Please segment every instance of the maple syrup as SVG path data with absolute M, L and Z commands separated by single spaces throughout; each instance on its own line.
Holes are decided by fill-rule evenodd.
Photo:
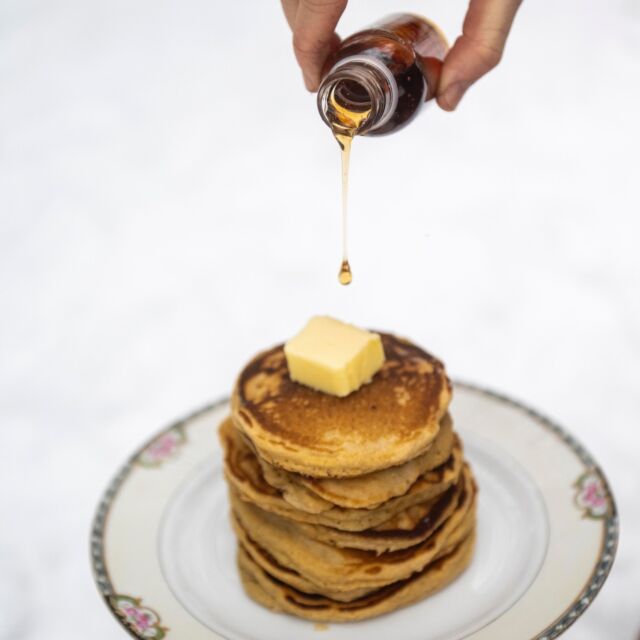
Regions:
M 347 226 L 348 214 L 348 185 L 350 156 L 352 140 L 362 123 L 370 114 L 370 108 L 365 107 L 359 111 L 354 105 L 348 108 L 343 105 L 338 97 L 332 94 L 328 100 L 328 104 L 333 122 L 332 131 L 341 149 L 342 171 L 342 262 L 338 277 L 339 282 L 344 285 L 352 283 L 352 274 L 348 258 Z
M 341 264 L 341 267 L 338 276 L 339 283 L 343 285 L 349 285 L 352 281 L 352 274 L 350 265 L 348 259 L 344 259 Z
M 325 74 L 318 92 L 318 107 L 323 120 L 331 129 L 342 150 L 342 222 L 343 252 L 339 278 L 340 284 L 349 284 L 352 280 L 347 251 L 347 221 L 348 175 L 351 144 L 355 135 L 380 135 L 397 131 L 410 122 L 419 111 L 424 103 L 435 96 L 444 57 L 447 51 L 447 42 L 441 32 L 425 18 L 409 14 L 396 14 L 346 39 L 325 66 Z

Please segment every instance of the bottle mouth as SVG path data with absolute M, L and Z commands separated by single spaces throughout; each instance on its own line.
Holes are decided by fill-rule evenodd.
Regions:
M 375 101 L 367 87 L 356 80 L 349 78 L 340 78 L 335 80 L 329 92 L 325 113 L 326 119 L 330 121 L 331 127 L 337 132 L 352 136 L 367 128 L 370 118 L 375 115 L 374 105 Z
M 333 129 L 351 136 L 373 130 L 385 124 L 392 115 L 397 104 L 397 86 L 392 74 L 385 66 L 373 59 L 363 56 L 352 56 L 336 63 L 329 72 L 319 88 L 317 101 L 320 114 L 327 125 Z
M 334 85 L 333 90 L 333 99 L 336 104 L 346 110 L 352 112 L 359 114 L 364 114 L 370 112 L 373 106 L 373 98 L 367 87 L 356 79 L 348 78 L 338 80 Z

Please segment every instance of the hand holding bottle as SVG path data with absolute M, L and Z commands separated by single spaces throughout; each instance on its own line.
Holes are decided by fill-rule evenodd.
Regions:
M 454 110 L 470 86 L 498 64 L 502 56 L 508 34 L 521 0 L 471 0 L 463 25 L 462 32 L 446 55 L 442 69 L 437 95 L 437 101 L 440 107 L 448 111 Z M 336 26 L 347 4 L 347 0 L 281 0 L 285 14 L 293 33 L 293 43 L 295 55 L 302 70 L 306 87 L 311 91 L 316 91 L 320 83 L 322 70 L 327 58 L 339 48 L 340 38 L 335 32 Z

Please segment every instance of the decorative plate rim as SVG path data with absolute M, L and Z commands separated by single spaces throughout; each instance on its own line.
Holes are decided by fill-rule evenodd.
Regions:
M 454 386 L 492 398 L 527 414 L 543 427 L 561 440 L 574 453 L 590 472 L 595 473 L 601 481 L 609 502 L 609 507 L 606 517 L 602 517 L 604 532 L 601 549 L 593 570 L 583 589 L 558 617 L 543 630 L 537 633 L 531 640 L 554 640 L 567 630 L 589 607 L 606 581 L 614 561 L 618 545 L 619 527 L 617 506 L 606 475 L 586 448 L 564 428 L 543 414 L 520 401 L 503 394 L 478 385 L 455 379 Z M 142 453 L 162 435 L 173 430 L 179 430 L 198 417 L 223 405 L 230 400 L 226 397 L 222 397 L 161 429 L 148 439 L 130 455 L 127 461 L 111 479 L 101 497 L 92 522 L 90 540 L 90 556 L 93 576 L 98 590 L 106 606 L 122 627 L 132 637 L 144 640 L 144 637 L 131 628 L 115 608 L 114 599 L 123 595 L 115 593 L 104 558 L 104 539 L 105 525 L 115 498 Z

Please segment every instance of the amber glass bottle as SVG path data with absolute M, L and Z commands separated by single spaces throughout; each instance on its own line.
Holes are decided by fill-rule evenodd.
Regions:
M 437 90 L 442 63 L 448 47 L 446 40 L 438 28 L 424 18 L 409 14 L 395 14 L 376 24 L 347 38 L 325 67 L 325 74 L 318 92 L 318 107 L 322 117 L 335 133 L 342 130 L 349 135 L 380 135 L 396 131 L 412 120 L 424 103 L 434 97 Z

